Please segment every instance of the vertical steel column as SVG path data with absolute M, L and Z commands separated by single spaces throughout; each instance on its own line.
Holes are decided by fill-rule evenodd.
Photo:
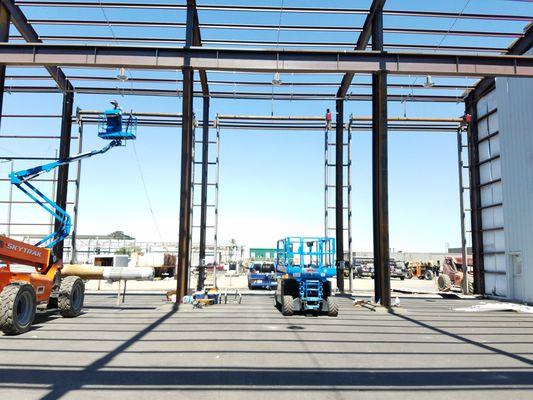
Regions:
M 182 121 L 181 167 L 180 200 L 179 240 L 178 249 L 177 278 L 176 303 L 180 303 L 188 290 L 188 270 L 190 266 L 190 251 L 189 247 L 191 232 L 191 202 L 192 170 L 193 134 L 193 94 L 194 72 L 190 66 L 190 60 L 187 56 L 184 60 L 183 75 Z M 185 48 L 192 47 L 193 39 L 194 2 L 190 0 L 187 0 L 187 7 L 186 41 Z
M 335 160 L 335 180 L 336 184 L 335 189 L 336 193 L 335 210 L 336 227 L 337 263 L 337 287 L 339 291 L 344 292 L 344 217 L 344 203 L 343 199 L 344 171 L 344 126 L 343 122 L 344 110 L 344 104 L 342 99 L 336 100 L 336 134 L 335 149 L 336 153 Z
M 6 235 L 9 237 L 11 234 L 12 209 L 13 191 L 13 187 L 15 186 L 9 183 L 9 187 L 8 203 L 7 208 L 7 222 Z M 10 162 L 10 173 L 13 173 L 14 169 L 14 162 L 12 159 Z
M 468 137 L 468 151 L 469 173 L 470 200 L 471 218 L 472 252 L 474 271 L 474 293 L 483 295 L 485 292 L 485 284 L 483 250 L 482 223 L 481 220 L 482 216 L 480 188 L 479 184 L 480 180 L 479 162 L 478 139 L 477 112 L 477 104 L 478 96 L 470 95 L 466 100 L 466 112 L 471 115 L 471 122 L 468 127 L 467 133 Z
M 387 74 L 382 64 L 380 72 L 373 73 L 372 78 L 373 110 L 372 114 L 373 134 L 372 146 L 373 150 L 373 200 L 374 232 L 374 259 L 375 281 L 375 298 L 385 307 L 390 307 L 390 271 L 388 201 L 388 157 L 387 116 Z M 372 50 L 383 51 L 383 9 L 379 8 L 374 17 L 372 27 Z
M 324 183 L 325 181 L 324 190 L 324 237 L 329 237 L 329 166 L 328 168 L 329 162 L 329 124 L 326 124 L 325 132 L 324 139 L 325 137 L 324 148 Z
M 215 202 L 214 239 L 214 265 L 217 265 L 220 260 L 218 256 L 218 233 L 219 201 L 220 167 L 220 127 L 218 117 L 218 113 L 215 121 L 216 129 L 216 165 L 215 198 Z
M 193 128 L 192 133 L 192 138 L 191 167 L 191 188 L 190 205 L 191 203 L 189 221 L 190 219 L 189 244 L 189 261 L 187 273 L 187 282 L 190 282 L 191 278 L 191 269 L 193 254 L 193 242 L 194 222 L 195 200 L 195 184 L 196 162 L 196 150 L 195 146 L 196 142 L 196 131 L 197 123 L 195 115 L 193 111 L 192 117 L 193 119 L 192 124 Z M 189 286 L 186 287 L 189 289 Z
M 74 203 L 73 224 L 72 232 L 71 237 L 71 263 L 73 264 L 77 263 L 77 236 L 78 234 L 77 229 L 78 221 L 79 201 L 80 193 L 81 171 L 81 161 L 77 161 L 77 165 L 75 187 L 75 199 Z M 78 154 L 81 154 L 83 150 L 83 121 L 78 108 L 76 113 L 77 117 L 76 118 L 78 125 Z
M 352 203 L 351 199 L 352 195 L 352 172 L 351 174 L 352 162 L 351 148 L 352 136 L 351 128 L 353 117 L 351 114 L 347 126 L 347 196 L 347 200 L 348 224 L 347 228 L 348 236 L 348 255 L 349 277 L 349 290 L 351 294 L 353 290 L 353 280 L 352 239 Z
M 65 92 L 63 95 L 63 105 L 62 112 L 61 131 L 59 153 L 59 159 L 64 159 L 70 156 L 72 121 L 72 117 L 74 97 L 73 92 Z M 69 166 L 70 165 L 66 164 L 59 167 L 58 172 L 56 198 L 56 202 L 61 209 L 66 209 L 67 205 L 68 184 Z M 64 244 L 62 240 L 54 246 L 54 254 L 59 259 L 63 259 L 63 252 Z M 61 228 L 61 223 L 56 220 L 53 228 L 57 231 Z
M 203 102 L 202 151 L 201 187 L 201 203 L 200 226 L 199 259 L 199 273 L 198 277 L 197 290 L 203 290 L 204 286 L 205 273 L 206 234 L 207 210 L 208 171 L 209 147 L 209 109 L 210 101 L 209 97 L 204 97 Z
M 7 9 L 0 2 L 0 42 L 9 42 L 10 15 Z M 1 118 L 3 107 L 3 99 L 5 82 L 6 66 L 4 65 L 0 65 L 0 127 L 1 125 Z
M 463 279 L 462 286 L 463 294 L 468 294 L 468 274 L 467 251 L 466 246 L 467 248 L 465 225 L 464 193 L 465 190 L 463 182 L 463 172 L 464 168 L 463 157 L 463 141 L 462 134 L 463 128 L 459 127 L 457 131 L 458 160 L 459 186 L 460 219 L 461 233 L 461 251 L 463 262 Z
M 52 176 L 52 186 L 50 194 L 50 198 L 52 198 L 55 196 L 57 189 L 57 181 L 58 183 L 57 174 L 58 170 L 54 168 Z M 52 234 L 55 230 L 55 219 L 53 215 L 50 215 L 49 233 L 50 234 Z M 57 159 L 58 157 L 58 152 L 57 148 L 54 152 L 54 158 Z

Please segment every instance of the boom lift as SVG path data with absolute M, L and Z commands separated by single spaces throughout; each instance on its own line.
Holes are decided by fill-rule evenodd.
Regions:
M 283 315 L 290 316 L 296 311 L 325 312 L 330 316 L 338 316 L 338 305 L 332 294 L 331 283 L 328 279 L 336 276 L 336 268 L 334 264 L 335 248 L 335 240 L 331 238 L 307 237 L 288 237 L 277 242 L 277 253 L 275 263 L 277 271 L 283 275 L 278 280 L 278 284 L 274 298 L 276 307 L 281 310 Z
M 19 334 L 28 331 L 34 319 L 37 308 L 58 308 L 62 317 L 76 317 L 81 313 L 84 297 L 84 283 L 79 277 L 73 276 L 61 278 L 62 261 L 54 253 L 54 247 L 68 236 L 71 230 L 71 218 L 67 212 L 33 185 L 30 180 L 61 166 L 105 153 L 114 147 L 125 145 L 125 141 L 136 139 L 136 118 L 131 116 L 123 128 L 122 111 L 115 100 L 114 109 L 106 111 L 100 119 L 98 136 L 111 142 L 99 150 L 84 153 L 25 170 L 13 172 L 9 175 L 11 182 L 58 221 L 58 228 L 34 245 L 8 238 L 0 235 L 0 329 L 6 334 Z M 36 273 L 18 273 L 11 270 L 13 264 L 35 267 Z

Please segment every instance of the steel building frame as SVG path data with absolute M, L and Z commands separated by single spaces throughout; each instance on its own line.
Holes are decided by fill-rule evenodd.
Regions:
M 531 22 L 532 16 L 385 9 L 386 0 L 373 0 L 369 9 L 294 7 L 283 8 L 283 12 L 294 14 L 322 13 L 366 16 L 362 26 L 324 26 L 212 23 L 200 23 L 199 12 L 280 13 L 277 6 L 197 5 L 195 0 L 187 0 L 182 4 L 167 4 L 148 2 L 79 1 L 66 3 L 59 1 L 0 0 L 0 91 L 63 93 L 63 106 L 59 157 L 69 155 L 71 137 L 72 109 L 75 93 L 116 94 L 117 88 L 72 85 L 71 81 L 106 82 L 110 78 L 88 75 L 68 75 L 62 70 L 71 67 L 94 69 L 126 68 L 150 71 L 182 71 L 183 79 L 147 78 L 131 79 L 137 84 L 181 84 L 175 90 L 146 87 L 123 89 L 121 93 L 152 96 L 182 96 L 182 155 L 178 271 L 178 299 L 184 295 L 188 287 L 191 193 L 191 168 L 193 140 L 193 100 L 196 95 L 203 98 L 202 124 L 204 137 L 210 125 L 209 110 L 211 98 L 287 100 L 335 100 L 337 113 L 335 126 L 337 139 L 344 133 L 344 101 L 372 101 L 373 112 L 371 125 L 360 124 L 360 129 L 373 129 L 373 168 L 374 252 L 376 271 L 375 296 L 385 307 L 390 306 L 388 267 L 388 187 L 387 132 L 396 124 L 408 129 L 406 124 L 388 123 L 387 101 L 457 102 L 466 99 L 467 109 L 474 111 L 475 98 L 498 76 L 533 77 L 533 57 L 523 55 L 532 45 L 532 26 L 523 32 L 442 30 L 426 28 L 406 28 L 383 26 L 383 16 L 422 18 L 448 18 L 495 21 Z M 187 15 L 184 22 L 153 21 L 28 19 L 22 9 L 29 10 L 36 7 L 47 8 L 63 7 L 152 10 L 181 10 Z M 201 32 L 221 29 L 260 31 L 313 31 L 359 33 L 355 46 L 343 41 L 320 42 L 308 41 L 230 40 L 214 37 L 202 40 Z M 39 36 L 33 26 L 103 26 L 175 28 L 185 30 L 185 37 L 132 37 L 76 35 L 47 35 Z M 413 86 L 395 82 L 388 83 L 389 78 L 428 74 L 449 77 L 486 78 L 477 83 L 470 80 L 463 88 L 465 92 L 454 96 L 413 94 L 413 89 L 423 89 L 420 85 Z M 440 35 L 493 38 L 516 40 L 511 46 L 433 45 L 418 43 L 395 43 L 386 35 Z M 291 88 L 291 93 L 270 93 L 260 91 L 269 83 L 244 79 L 208 81 L 208 74 L 227 71 L 254 73 L 302 73 L 306 80 L 281 85 L 282 89 Z M 6 67 L 44 66 L 56 86 L 6 85 Z M 345 262 L 342 213 L 343 206 L 342 191 L 338 191 L 336 198 L 337 261 L 340 266 Z M 476 209 L 478 190 L 471 190 L 474 255 L 479 260 L 479 222 Z M 68 171 L 65 167 L 59 174 L 56 198 L 58 202 L 66 202 Z M 233 128 L 262 129 L 274 124 L 257 120 L 252 123 L 218 121 Z M 475 125 L 469 133 L 471 165 L 471 182 L 476 183 L 475 158 Z M 236 87 L 257 87 L 256 91 L 210 91 L 209 84 L 224 86 L 228 83 Z M 336 183 L 343 182 L 343 155 L 342 148 L 337 148 Z M 339 83 L 317 81 L 313 76 L 319 73 L 344 75 Z M 202 220 L 205 221 L 205 186 L 207 182 L 207 167 L 202 165 Z M 336 87 L 337 93 L 292 92 L 293 87 L 314 89 Z M 47 76 L 8 75 L 8 79 L 49 81 Z M 313 130 L 313 123 L 301 121 L 285 123 L 295 129 Z M 372 75 L 372 83 L 351 83 L 355 74 Z M 476 272 L 476 291 L 481 292 L 482 261 Z M 350 93 L 351 89 L 371 88 L 372 94 Z M 458 90 L 453 85 L 439 85 L 432 90 Z M 21 35 L 9 35 L 9 20 Z M 195 91 L 195 70 L 202 90 Z M 207 160 L 208 150 L 204 145 L 202 159 Z M 343 279 L 338 279 L 339 288 L 343 290 Z M 387 93 L 395 89 L 402 93 Z M 350 124 L 351 131 L 359 128 Z M 123 41 L 133 45 L 124 47 Z

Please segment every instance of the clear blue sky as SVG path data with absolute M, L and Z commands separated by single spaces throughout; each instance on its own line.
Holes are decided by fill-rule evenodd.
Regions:
M 289 235 L 323 235 L 323 135 L 317 132 L 252 132 L 223 130 L 221 144 L 220 241 L 232 239 L 249 246 L 272 246 L 277 238 Z M 135 146 L 161 233 L 160 238 L 149 210 L 132 144 L 83 163 L 79 234 L 105 234 L 118 229 L 145 241 L 177 240 L 179 205 L 179 174 L 181 129 L 140 128 Z M 456 139 L 454 134 L 424 133 L 391 133 L 389 137 L 390 243 L 392 248 L 407 251 L 444 251 L 445 244 L 458 245 L 460 236 L 457 186 Z M 371 133 L 355 133 L 353 143 L 353 213 L 354 246 L 356 250 L 371 250 L 372 244 Z M 456 11 L 481 12 L 533 14 L 532 5 L 514 1 L 455 0 L 443 2 L 431 2 L 388 0 L 387 8 Z M 104 109 L 112 98 L 116 97 L 126 110 L 172 112 L 181 112 L 181 98 L 113 96 L 76 95 L 76 106 L 86 109 Z M 461 30 L 522 31 L 524 22 L 501 22 L 488 24 L 483 21 L 386 17 L 385 27 L 428 27 Z M 5 94 L 4 113 L 60 113 L 62 99 L 57 95 Z M 464 111 L 462 104 L 407 103 L 406 109 L 401 103 L 389 102 L 389 115 L 459 117 Z M 459 44 L 507 47 L 512 39 L 490 39 L 432 36 L 416 36 L 389 34 L 384 41 L 399 43 L 411 42 L 450 45 Z M 272 101 L 213 99 L 211 105 L 211 118 L 217 113 L 269 115 L 272 110 Z M 57 141 L 17 141 L 0 139 L 0 155 L 18 155 L 53 156 L 58 145 Z M 4 119 L 1 134 L 18 133 L 53 134 L 59 132 L 59 121 L 20 119 Z M 274 115 L 322 115 L 326 108 L 334 109 L 334 103 L 322 101 L 276 101 L 273 107 Z M 301 16 L 282 14 L 282 24 L 361 25 L 364 16 L 313 15 Z M 201 12 L 200 22 L 223 22 L 245 23 L 253 17 L 254 23 L 278 24 L 279 13 L 261 14 Z M 183 12 L 151 11 L 148 15 L 138 11 L 105 10 L 109 19 L 169 20 L 184 21 Z M 280 40 L 340 41 L 355 42 L 357 33 L 280 32 Z M 277 39 L 277 32 L 239 32 L 228 30 L 204 30 L 203 38 Z M 52 10 L 60 18 L 103 19 L 100 9 L 85 10 L 81 17 L 72 9 L 32 9 L 27 10 L 30 18 L 40 18 Z M 183 29 L 142 28 L 113 28 L 115 36 L 183 36 Z M 46 222 L 47 218 L 34 205 L 16 205 L 13 212 L 14 222 L 31 221 Z M 367 7 L 371 1 L 346 1 L 322 2 L 305 2 L 308 6 Z M 344 114 L 371 115 L 371 104 L 365 102 L 347 102 Z M 85 129 L 85 150 L 101 147 L 105 144 L 96 137 L 96 126 Z M 76 32 L 106 36 L 112 34 L 107 27 L 91 28 L 76 27 Z M 179 77 L 181 73 L 130 71 L 132 76 Z M 36 27 L 40 34 L 65 34 L 70 32 L 62 26 Z M 436 83 L 469 84 L 471 80 L 434 78 Z M 241 79 L 271 81 L 271 75 L 240 76 Z M 389 82 L 415 82 L 415 77 L 391 77 Z M 340 82 L 340 76 L 316 76 L 319 81 Z M 8 71 L 13 74 L 35 73 L 45 75 L 41 69 Z M 209 73 L 210 79 L 231 79 L 232 74 Z M 2 200 L 7 199 L 8 185 L 0 181 Z M 0 175 L 7 176 L 9 165 L 0 163 Z M 250 4 L 246 1 L 222 2 L 213 0 L 204 3 Z M 67 74 L 88 74 L 86 70 L 66 69 Z M 284 81 L 299 81 L 300 76 L 282 75 Z M 196 99 L 194 111 L 201 116 L 201 99 Z M 7 208 L 0 204 L 0 221 L 4 222 Z M 116 76 L 116 70 L 97 71 L 104 76 Z M 354 82 L 369 82 L 369 76 L 357 76 Z M 285 1 L 284 6 L 299 6 L 301 2 Z M 217 86 L 216 90 L 233 90 L 233 86 Z M 116 86 L 132 87 L 132 83 L 117 83 Z M 19 162 L 16 168 L 23 168 L 31 164 Z M 36 84 L 14 80 L 13 84 Z M 281 4 L 270 1 L 253 4 Z M 334 92 L 333 87 L 317 91 Z M 434 94 L 461 94 L 457 91 Z M 291 89 L 276 88 L 276 93 Z M 87 86 L 85 81 L 74 85 Z M 25 199 L 17 193 L 15 199 Z

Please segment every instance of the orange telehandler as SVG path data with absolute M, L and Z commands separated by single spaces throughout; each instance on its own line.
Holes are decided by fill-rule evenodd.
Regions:
M 104 153 L 114 147 L 123 145 L 126 140 L 136 139 L 137 118 L 130 116 L 123 129 L 122 112 L 116 101 L 113 101 L 114 109 L 106 111 L 100 119 L 98 136 L 103 139 L 111 140 L 109 144 L 101 149 L 84 153 L 25 170 L 11 173 L 10 178 L 12 184 L 16 186 L 56 219 L 59 223 L 56 230 L 34 245 L 19 241 L 0 235 L 0 330 L 9 335 L 21 334 L 29 330 L 32 324 L 38 308 L 59 309 L 60 314 L 65 317 L 75 317 L 80 314 L 83 306 L 85 287 L 81 278 L 74 276 L 61 278 L 62 261 L 54 253 L 53 248 L 70 234 L 72 220 L 66 211 L 30 183 L 32 179 L 63 165 Z M 13 265 L 35 267 L 36 273 L 21 273 L 13 271 Z
M 51 250 L 11 239 L 0 235 L 0 329 L 6 334 L 18 334 L 28 331 L 33 321 L 38 307 L 53 308 L 58 308 L 63 317 L 75 317 L 81 313 L 84 297 L 84 282 L 78 277 L 72 276 L 61 279 L 60 270 L 62 266 L 61 262 L 52 262 Z M 36 273 L 18 273 L 11 271 L 11 264 L 17 264 L 31 266 L 36 269 Z

